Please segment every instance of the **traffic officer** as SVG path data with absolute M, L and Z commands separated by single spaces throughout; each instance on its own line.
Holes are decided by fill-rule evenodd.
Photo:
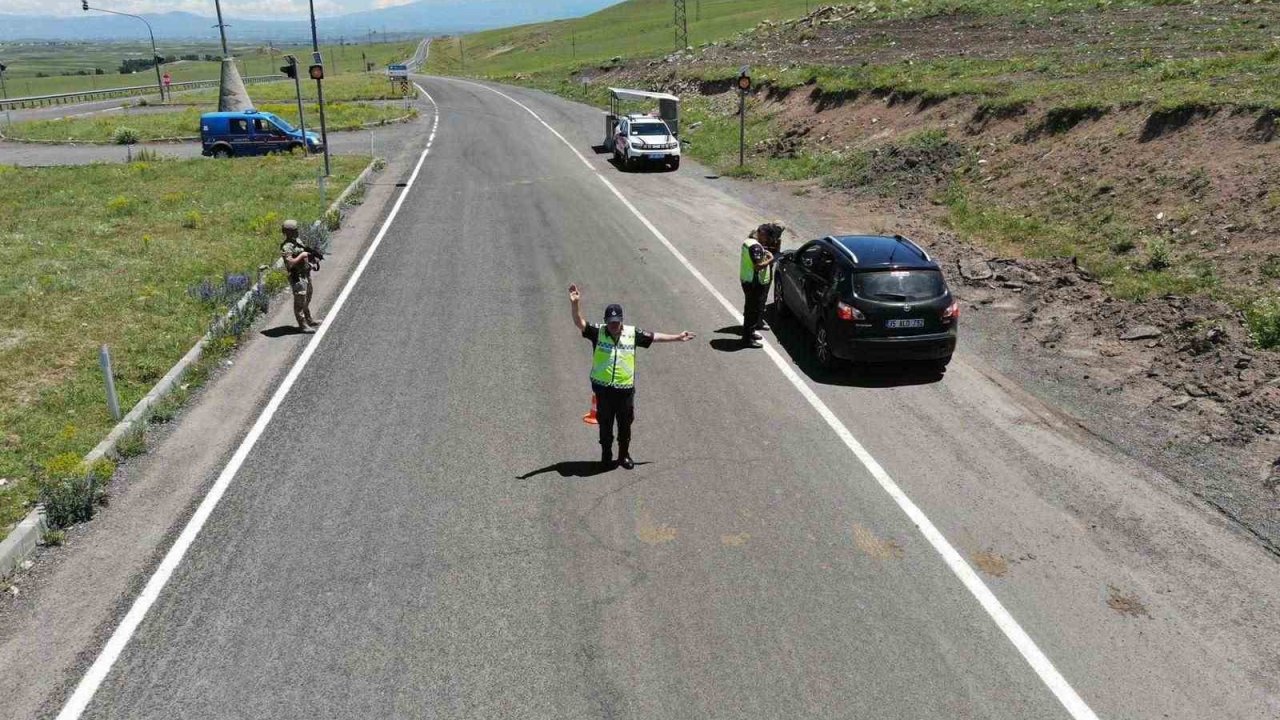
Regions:
M 622 305 L 611 304 L 606 307 L 603 326 L 584 321 L 580 308 L 580 292 L 576 285 L 569 285 L 569 296 L 574 322 L 584 337 L 592 342 L 594 349 L 593 363 L 590 378 L 596 401 L 602 464 L 613 465 L 612 449 L 615 419 L 617 424 L 618 462 L 624 469 L 633 469 L 634 463 L 629 452 L 634 409 L 635 353 L 637 347 L 646 348 L 656 342 L 686 342 L 695 338 L 695 334 L 689 331 L 673 334 L 646 331 L 623 323 L 624 318 Z
M 773 264 L 779 251 L 783 227 L 775 223 L 765 223 L 751 231 L 741 248 L 740 269 L 740 279 L 744 294 L 742 341 L 745 347 L 761 348 L 759 330 L 769 329 L 764 319 L 764 310 L 772 280 Z

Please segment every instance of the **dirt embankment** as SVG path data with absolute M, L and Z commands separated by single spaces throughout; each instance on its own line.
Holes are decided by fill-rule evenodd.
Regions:
M 1099 421 L 1143 430 L 1142 450 L 1162 453 L 1161 468 L 1280 552 L 1280 353 L 1258 349 L 1241 308 L 1253 298 L 1280 294 L 1280 149 L 1275 112 L 1227 107 L 1185 107 L 1173 112 L 1138 106 L 1067 111 L 1030 103 L 993 112 L 977 98 L 922 99 L 889 92 L 829 93 L 810 87 L 760 89 L 754 111 L 772 116 L 774 133 L 751 149 L 757 157 L 785 158 L 841 152 L 858 158 L 856 170 L 793 183 L 793 193 L 849 206 L 851 216 L 893 216 L 897 230 L 916 236 L 943 259 L 969 313 L 1007 316 L 1016 329 L 1010 350 L 1020 366 L 1088 401 Z M 830 12 L 785 27 L 766 25 L 743 39 L 671 62 L 653 60 L 613 69 L 594 80 L 702 96 L 728 115 L 737 103 L 726 84 L 686 79 L 699 64 L 744 61 L 752 48 L 771 47 L 766 62 L 875 61 L 945 55 L 996 57 L 1040 44 L 1058 50 L 1070 44 L 1084 54 L 1114 51 L 1196 56 L 1206 39 L 1187 30 L 1203 23 L 1218 28 L 1257 22 L 1258 7 L 1156 8 L 1120 13 L 1123 28 L 1096 32 L 1087 15 L 1023 33 L 1014 20 L 947 16 L 853 28 Z M 1057 232 L 1057 226 L 1096 228 L 1099 235 Z M 958 206 L 953 192 L 963 186 L 966 201 Z

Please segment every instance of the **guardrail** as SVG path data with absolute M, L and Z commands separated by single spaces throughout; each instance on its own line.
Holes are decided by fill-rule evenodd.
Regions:
M 85 102 L 107 98 L 149 94 L 157 92 L 156 84 L 146 85 L 35 96 L 11 98 L 0 100 L 0 111 Z M 168 88 L 172 91 L 192 90 L 218 86 L 221 79 L 212 79 L 172 83 Z M 243 81 L 247 84 L 281 81 L 288 79 L 281 75 L 243 77 Z

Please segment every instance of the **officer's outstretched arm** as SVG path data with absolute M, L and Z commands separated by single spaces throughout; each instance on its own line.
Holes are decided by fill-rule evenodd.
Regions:
M 580 306 L 580 293 L 575 283 L 569 286 L 569 297 L 571 304 L 571 308 L 575 324 L 580 332 L 586 328 L 586 322 L 581 313 Z
M 661 333 L 657 332 L 653 333 L 654 338 L 654 342 L 684 342 L 692 340 L 696 337 L 695 333 L 688 331 L 684 331 L 678 334 Z

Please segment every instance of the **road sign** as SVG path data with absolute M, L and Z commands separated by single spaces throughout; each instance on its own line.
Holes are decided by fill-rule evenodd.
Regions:
M 406 96 L 410 94 L 410 84 L 408 78 L 402 78 L 399 82 L 399 90 L 401 94 Z
M 409 74 L 408 66 L 403 64 L 392 64 L 387 67 L 388 76 L 392 78 L 408 78 Z
M 170 87 L 172 80 L 171 75 L 167 72 L 163 74 L 162 79 L 163 85 L 166 87 Z

